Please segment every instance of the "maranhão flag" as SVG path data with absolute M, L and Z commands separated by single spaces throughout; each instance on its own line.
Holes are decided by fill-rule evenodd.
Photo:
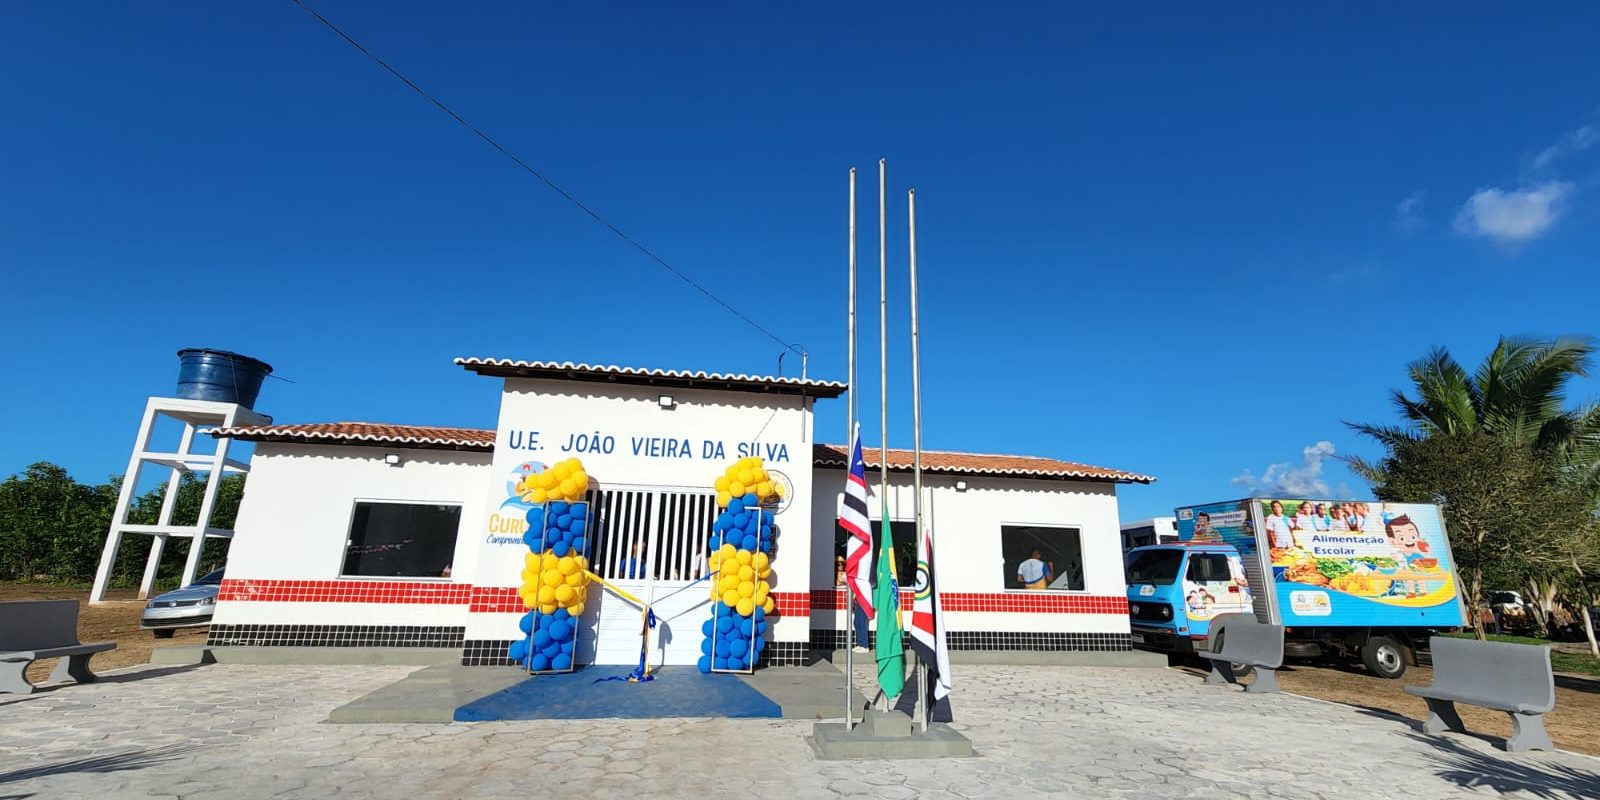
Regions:
M 848 533 L 845 567 L 845 582 L 856 603 L 861 606 L 870 619 L 875 613 L 872 594 L 873 551 L 868 514 L 868 490 L 861 446 L 860 425 L 856 424 L 851 447 L 850 465 L 839 511 L 838 524 Z
M 951 693 L 951 680 L 945 624 L 935 578 L 933 547 L 930 529 L 925 528 L 919 541 L 918 558 L 911 627 L 912 647 L 921 662 L 928 667 L 928 679 L 932 688 L 934 701 L 942 700 Z

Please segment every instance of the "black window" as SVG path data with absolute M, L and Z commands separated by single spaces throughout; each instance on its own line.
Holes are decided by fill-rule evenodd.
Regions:
M 1197 553 L 1190 556 L 1186 579 L 1195 582 L 1204 582 L 1229 581 L 1231 576 L 1227 558 L 1223 555 L 1217 554 L 1201 554 Z
M 1083 566 L 1080 533 L 1078 529 L 1025 525 L 1009 525 L 1001 527 L 1001 545 L 1004 564 L 1004 586 L 1015 589 L 1032 588 L 1044 588 L 1062 590 L 1082 590 L 1084 586 Z
M 461 510 L 457 505 L 356 502 L 342 573 L 348 576 L 379 577 L 450 577 Z
M 898 585 L 908 588 L 914 584 L 916 573 L 916 557 L 918 545 L 915 533 L 917 529 L 913 521 L 891 521 L 890 530 L 893 537 L 896 556 L 896 572 Z M 835 534 L 836 572 L 841 569 L 849 535 L 843 528 L 836 523 Z M 870 520 L 870 531 L 873 538 L 873 555 L 875 560 L 881 548 L 882 540 L 882 524 L 880 520 Z
M 1170 549 L 1140 551 L 1132 556 L 1127 567 L 1127 582 L 1134 583 L 1160 585 L 1171 585 L 1176 579 L 1182 560 L 1182 551 Z

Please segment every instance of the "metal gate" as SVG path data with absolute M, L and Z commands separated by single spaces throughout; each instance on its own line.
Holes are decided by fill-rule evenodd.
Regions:
M 701 580 L 707 571 L 706 546 L 716 512 L 714 494 L 701 490 L 618 487 L 591 492 L 592 569 L 601 577 L 637 597 L 651 602 L 659 625 L 650 635 L 650 664 L 694 664 L 700 655 L 701 623 L 710 614 L 708 584 Z M 641 609 L 604 587 L 594 583 L 583 616 L 594 632 L 577 660 L 597 664 L 636 664 L 640 655 Z

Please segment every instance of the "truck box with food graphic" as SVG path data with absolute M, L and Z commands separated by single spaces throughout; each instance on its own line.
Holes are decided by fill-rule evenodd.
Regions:
M 1298 499 L 1253 498 L 1176 509 L 1179 545 L 1165 546 L 1236 553 L 1244 574 L 1231 580 L 1245 586 L 1250 608 L 1260 620 L 1286 627 L 1286 655 L 1303 657 L 1359 656 L 1371 671 L 1388 678 L 1402 675 L 1413 647 L 1438 630 L 1461 627 L 1465 618 L 1440 508 L 1434 505 Z M 1197 617 L 1186 613 L 1187 635 L 1192 642 L 1206 637 L 1210 612 Z M 1153 591 L 1137 582 L 1131 569 L 1143 548 L 1130 552 L 1129 601 L 1137 602 L 1137 593 Z M 1208 593 L 1202 592 L 1197 597 L 1203 605 Z M 1142 623 L 1134 614 L 1135 629 Z

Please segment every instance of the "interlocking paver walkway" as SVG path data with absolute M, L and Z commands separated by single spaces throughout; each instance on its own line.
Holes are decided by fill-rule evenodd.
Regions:
M 403 676 L 411 667 L 284 667 L 214 665 L 184 670 L 145 668 L 111 676 L 105 683 L 66 687 L 25 698 L 0 695 L 0 798 L 311 798 L 678 797 L 798 800 L 851 795 L 876 798 L 1027 796 L 1102 798 L 1260 797 L 1297 798 L 1600 797 L 1600 760 L 1567 753 L 1508 756 L 1478 738 L 1423 738 L 1401 721 L 1289 695 L 1255 696 L 1200 685 L 1198 678 L 1173 671 L 1029 667 L 957 667 L 957 726 L 972 739 L 981 756 L 962 760 L 858 763 L 815 761 L 805 740 L 811 723 L 786 720 L 669 719 L 500 722 L 439 725 L 339 725 L 322 722 L 330 709 Z M 863 668 L 857 685 L 869 685 Z

